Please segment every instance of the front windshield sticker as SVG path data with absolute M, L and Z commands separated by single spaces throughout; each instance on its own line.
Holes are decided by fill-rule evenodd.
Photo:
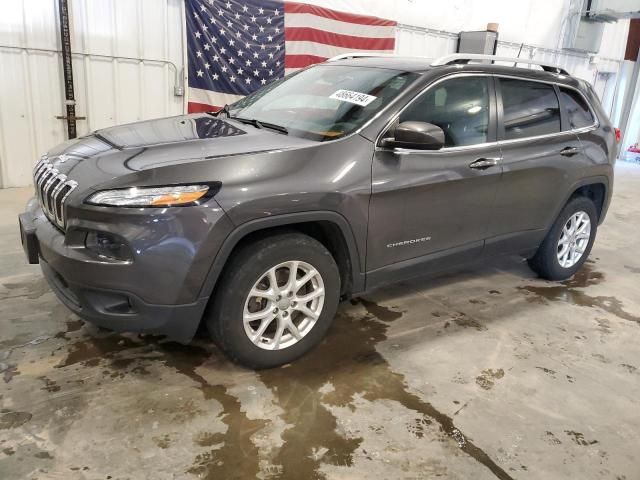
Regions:
M 355 104 L 361 106 L 366 106 L 372 102 L 378 97 L 372 96 L 367 94 L 354 91 L 345 90 L 341 89 L 332 94 L 330 98 L 338 100 L 344 101 Z

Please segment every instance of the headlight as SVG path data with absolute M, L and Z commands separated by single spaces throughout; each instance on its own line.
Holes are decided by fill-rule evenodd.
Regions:
M 181 206 L 196 204 L 209 192 L 210 187 L 207 185 L 191 185 L 187 186 L 145 187 L 135 187 L 124 189 L 105 190 L 96 193 L 87 198 L 86 203 L 103 206 L 146 207 L 158 207 Z

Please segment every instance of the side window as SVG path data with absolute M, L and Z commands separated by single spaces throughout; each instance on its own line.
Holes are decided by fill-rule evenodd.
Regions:
M 486 143 L 487 139 L 489 120 L 489 100 L 488 79 L 484 77 L 462 77 L 445 81 L 428 90 L 425 94 L 420 97 L 401 114 L 399 122 L 410 121 L 420 121 L 434 124 L 442 128 L 445 134 L 445 147 L 463 146 Z
M 561 127 L 559 102 L 553 86 L 543 83 L 501 78 L 500 81 L 502 96 L 505 139 L 515 139 L 555 133 L 560 132 Z
M 595 119 L 584 97 L 574 90 L 564 88 L 560 88 L 560 93 L 561 101 L 567 113 L 569 121 L 570 128 L 575 129 L 591 126 L 595 123 Z

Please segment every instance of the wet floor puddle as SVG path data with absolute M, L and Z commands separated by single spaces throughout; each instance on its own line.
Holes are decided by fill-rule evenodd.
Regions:
M 604 274 L 595 270 L 592 262 L 587 262 L 572 278 L 560 283 L 550 283 L 543 286 L 529 285 L 518 288 L 533 295 L 527 297 L 528 301 L 535 303 L 543 303 L 561 301 L 580 306 L 599 308 L 620 318 L 640 324 L 640 316 L 634 315 L 625 310 L 622 302 L 614 296 L 591 296 L 583 290 L 587 287 L 600 284 L 605 278 Z
M 160 363 L 186 376 L 194 382 L 206 400 L 215 399 L 222 405 L 221 421 L 228 427 L 225 433 L 207 433 L 205 424 L 201 433 L 192 440 L 199 448 L 187 472 L 204 479 L 235 478 L 254 478 L 260 474 L 277 478 L 315 479 L 324 477 L 320 471 L 321 464 L 351 466 L 363 440 L 341 433 L 331 407 L 355 408 L 352 403 L 355 394 L 368 401 L 391 400 L 416 413 L 417 424 L 434 427 L 441 433 L 440 441 L 450 442 L 501 479 L 512 478 L 456 426 L 452 418 L 407 390 L 403 376 L 393 372 L 384 357 L 374 347 L 386 338 L 386 332 L 392 322 L 401 317 L 401 313 L 364 299 L 358 299 L 367 313 L 363 316 L 348 315 L 349 306 L 341 309 L 326 339 L 312 352 L 294 363 L 280 368 L 256 372 L 258 377 L 271 391 L 277 404 L 282 410 L 280 417 L 288 425 L 282 434 L 283 446 L 274 450 L 268 466 L 261 464 L 255 438 L 270 423 L 269 419 L 249 419 L 238 398 L 230 394 L 227 385 L 210 383 L 200 373 L 206 368 L 225 368 L 228 364 L 215 347 L 195 344 L 185 346 L 150 336 L 139 338 L 114 334 L 86 336 L 83 332 L 76 333 L 66 346 L 68 354 L 56 367 L 62 370 L 75 365 L 101 368 L 104 374 L 113 378 L 129 375 L 145 375 L 150 365 Z M 43 389 L 58 392 L 56 381 L 43 378 Z M 161 448 L 170 448 L 169 438 L 156 438 L 155 442 Z M 420 439 L 424 434 L 424 427 L 417 436 L 415 424 L 406 428 Z M 66 325 L 70 331 L 78 330 L 76 323 Z M 69 340 L 66 332 L 56 337 Z

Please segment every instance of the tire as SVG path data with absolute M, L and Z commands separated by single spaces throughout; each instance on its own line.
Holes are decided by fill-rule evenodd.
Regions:
M 570 199 L 558 216 L 536 253 L 528 262 L 531 269 L 544 279 L 555 281 L 568 279 L 580 269 L 590 254 L 597 232 L 598 216 L 596 208 L 592 200 L 586 197 L 581 196 Z M 590 230 L 588 240 L 577 239 L 576 251 L 583 250 L 580 256 L 573 264 L 570 256 L 561 256 L 565 263 L 564 267 L 558 255 L 565 251 L 559 243 L 562 237 L 566 239 L 571 237 L 563 236 L 563 231 L 570 219 L 575 219 L 580 213 L 584 213 L 588 217 Z M 581 221 L 575 222 L 584 225 L 584 216 Z M 583 232 L 579 237 L 585 237 Z M 567 243 L 571 246 L 571 240 Z M 579 248 L 582 240 L 582 248 Z
M 231 360 L 250 368 L 258 369 L 271 368 L 291 362 L 309 351 L 321 341 L 332 323 L 339 302 L 340 290 L 340 274 L 334 258 L 320 242 L 308 236 L 293 232 L 282 232 L 273 234 L 244 245 L 232 256 L 221 277 L 211 307 L 205 319 L 209 331 L 214 340 Z M 300 280 L 314 272 L 318 273 L 298 287 L 290 288 L 291 273 L 294 269 L 294 261 L 300 262 L 295 265 L 296 278 Z M 277 290 L 273 291 L 272 277 L 268 274 L 271 269 L 274 273 Z M 313 299 L 303 303 L 296 300 L 314 295 Z M 279 328 L 283 328 L 279 342 L 275 341 Z M 289 321 L 293 322 L 298 337 L 294 336 Z M 259 333 L 264 321 L 268 325 L 263 333 Z M 258 317 L 255 321 L 245 322 L 252 315 Z M 255 293 L 254 286 L 264 297 L 249 294 Z M 310 314 L 318 314 L 316 320 Z M 299 309 L 307 308 L 303 314 Z M 252 342 L 250 335 L 257 339 Z

